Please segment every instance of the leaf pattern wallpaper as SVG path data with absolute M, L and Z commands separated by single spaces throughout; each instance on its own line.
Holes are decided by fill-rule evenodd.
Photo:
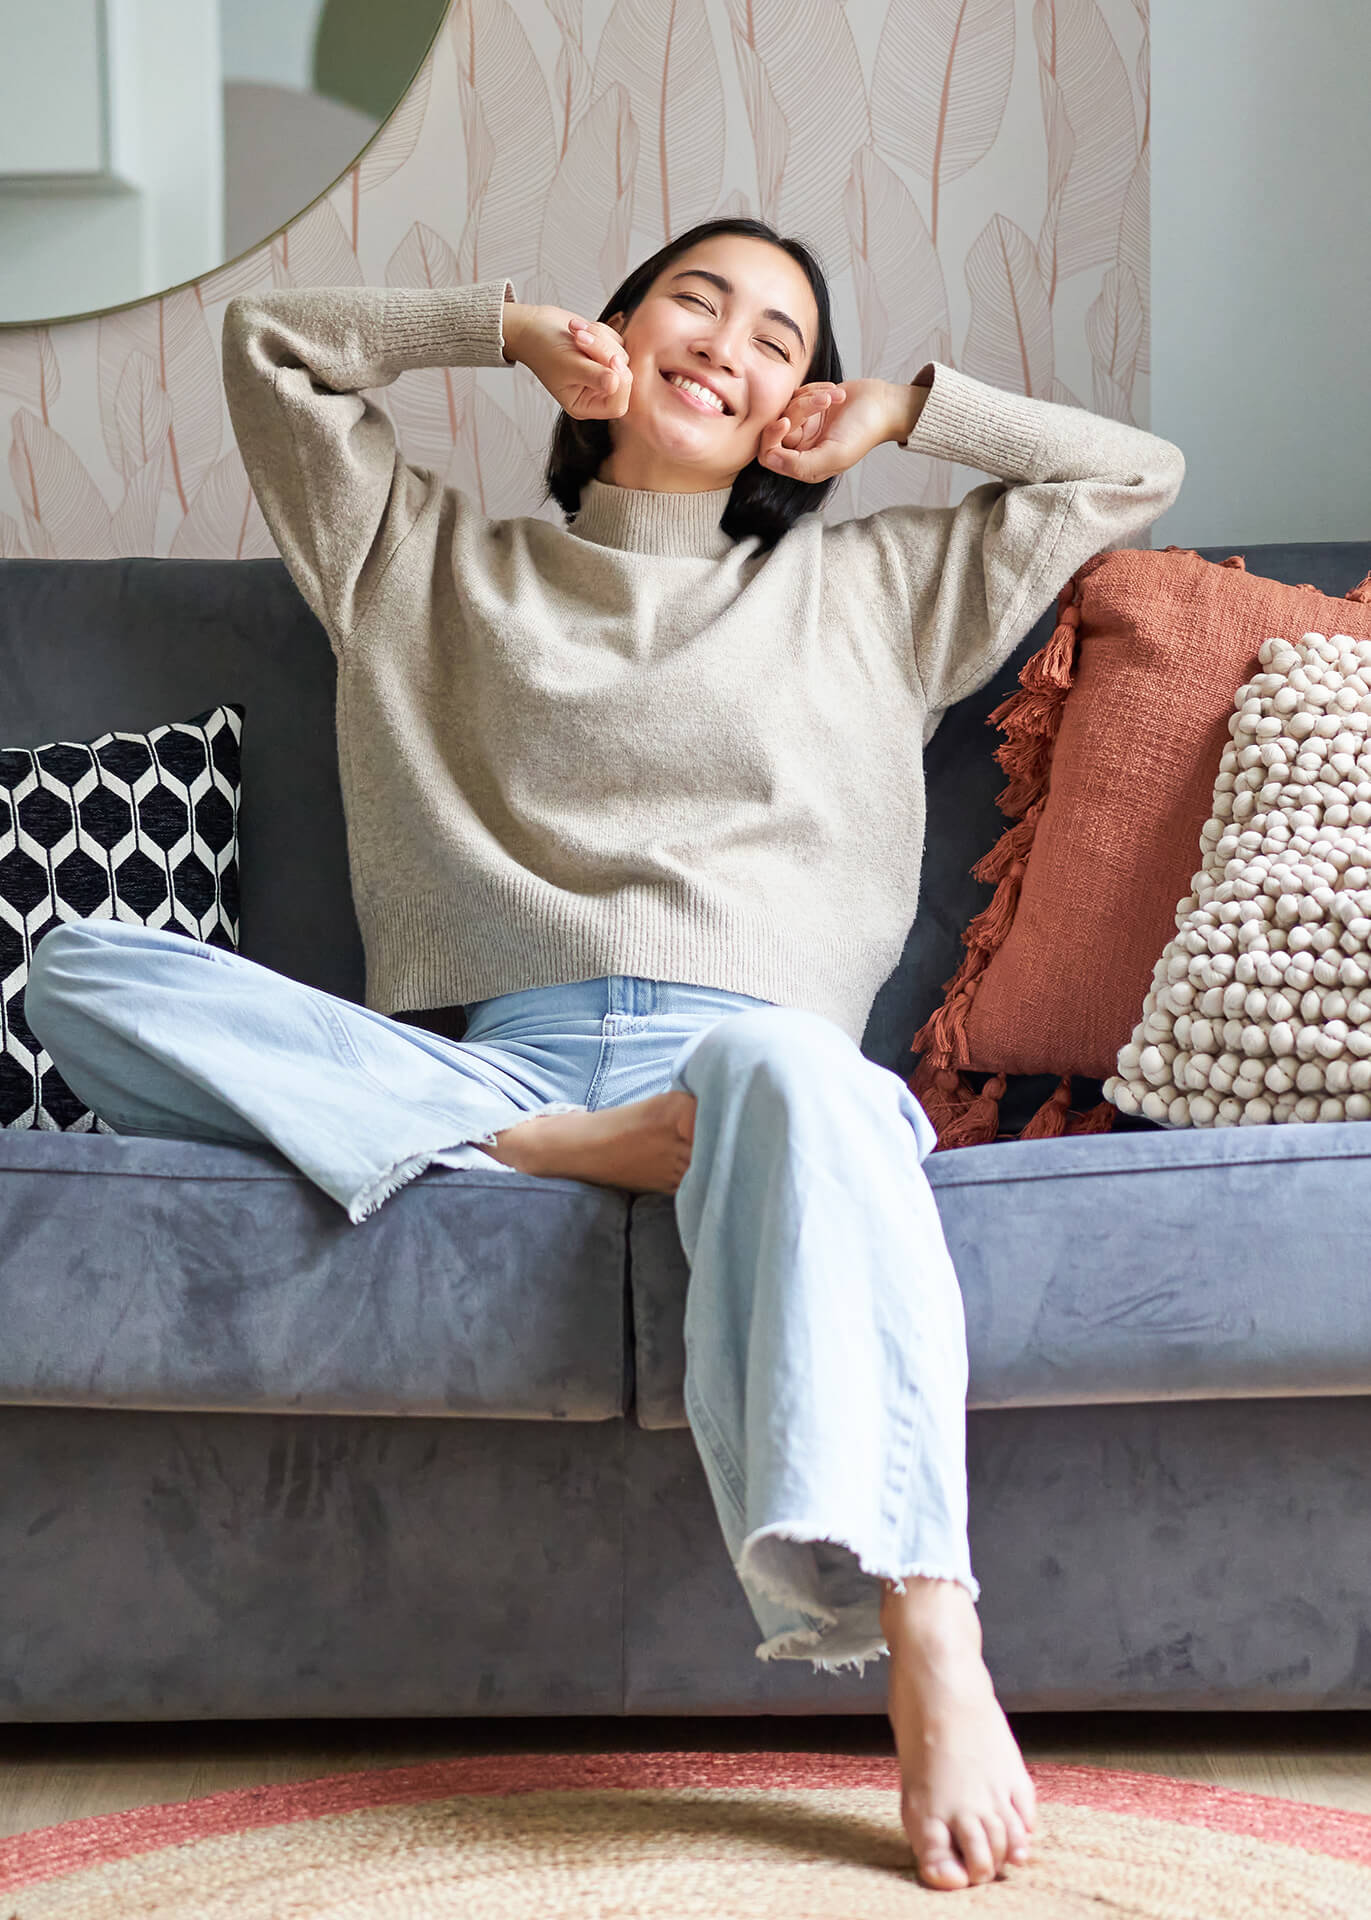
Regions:
M 508 275 L 521 302 L 562 305 L 594 318 L 627 270 L 692 223 L 731 212 L 763 218 L 813 248 L 829 278 L 846 375 L 906 381 L 932 358 L 1007 390 L 1149 424 L 1149 0 L 454 0 L 422 71 L 368 149 L 328 193 L 267 243 L 193 285 L 89 321 L 0 329 L 0 429 L 9 455 L 0 486 L 0 556 L 262 557 L 275 553 L 231 437 L 218 366 L 223 307 L 234 293 L 279 286 L 452 286 Z M 537 505 L 556 406 L 527 370 L 440 368 L 412 371 L 370 396 L 390 415 L 407 459 L 442 473 L 490 514 L 562 517 L 554 502 Z M 840 478 L 825 511 L 835 521 L 901 501 L 947 506 L 983 476 L 886 445 Z

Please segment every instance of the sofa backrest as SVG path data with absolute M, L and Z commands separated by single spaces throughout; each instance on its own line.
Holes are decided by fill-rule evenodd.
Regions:
M 34 746 L 53 739 L 85 740 L 110 729 L 144 730 L 231 700 L 244 703 L 240 951 L 256 961 L 336 995 L 360 1001 L 364 990 L 363 952 L 351 901 L 335 742 L 335 665 L 325 634 L 279 561 L 126 560 L 0 560 L 0 746 Z M 986 716 L 1016 686 L 1023 663 L 1052 636 L 1056 608 L 1049 608 L 990 684 L 948 711 L 926 751 L 928 823 L 919 914 L 898 967 L 878 993 L 863 1045 L 867 1055 L 904 1076 L 912 1069 L 909 1041 L 935 1007 L 963 955 L 960 932 L 994 891 L 969 872 L 1005 828 L 994 798 L 1007 780 L 992 755 L 1000 737 Z M 1250 572 L 1343 595 L 1371 570 L 1371 542 L 1199 548 L 1206 559 L 1243 551 Z
M 0 560 L 0 746 L 34 746 L 51 739 L 86 740 L 108 730 L 145 730 L 232 700 L 244 703 L 240 829 L 240 950 L 252 959 L 334 994 L 360 1001 L 364 982 L 363 951 L 351 903 L 335 740 L 335 664 L 326 636 L 279 560 L 230 561 L 129 558 L 116 560 Z

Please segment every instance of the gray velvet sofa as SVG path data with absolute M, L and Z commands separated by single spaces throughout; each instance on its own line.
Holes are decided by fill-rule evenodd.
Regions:
M 723 1546 L 682 1404 L 684 1263 L 670 1198 L 469 1169 L 427 1173 L 359 1229 L 276 1152 L 171 1140 L 9 1130 L 0 1139 L 0 1719 L 33 1722 L 263 1717 L 884 1712 L 886 1662 L 837 1675 L 756 1659 L 757 1631 Z M 1173 1131 L 1131 1121 L 1107 1136 L 990 1145 L 934 1155 L 927 1164 L 966 1299 L 970 1364 L 970 1527 L 988 1661 L 1007 1709 L 1371 1706 L 1371 1127 L 1355 1124 Z M 342 996 L 363 991 L 334 758 L 332 655 L 279 562 L 0 562 L 0 744 L 24 745 L 182 719 L 224 699 L 245 702 L 241 949 L 252 958 Z M 1004 828 L 988 713 L 1051 631 L 1050 611 L 992 684 L 948 714 L 928 748 L 929 830 L 921 914 L 863 1040 L 869 1056 L 907 1075 L 910 1042 L 961 959 L 960 930 L 990 894 L 968 871 Z M 1241 546 L 1250 570 L 1343 593 L 1371 568 L 1371 545 Z M 1024 1086 L 1015 1127 L 1052 1088 Z

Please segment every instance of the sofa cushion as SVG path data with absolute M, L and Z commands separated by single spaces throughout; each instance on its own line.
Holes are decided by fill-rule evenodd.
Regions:
M 0 1130 L 0 1404 L 597 1421 L 621 1416 L 629 1402 L 624 1259 L 627 1195 L 585 1182 L 465 1169 L 427 1169 L 360 1227 L 349 1223 L 336 1205 L 274 1150 L 147 1137 Z
M 1366 1285 L 1366 1245 L 1371 1223 L 1371 1125 L 1345 1123 L 1184 1130 L 996 1143 L 929 1157 L 924 1164 L 965 1301 L 971 1409 L 1262 1396 L 1366 1394 L 1371 1383 L 1371 1296 Z M 639 1425 L 649 1428 L 684 1427 L 684 1312 L 688 1272 L 669 1196 L 635 1197 L 628 1223 Z

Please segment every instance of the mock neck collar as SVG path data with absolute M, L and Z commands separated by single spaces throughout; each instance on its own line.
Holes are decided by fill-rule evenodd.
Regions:
M 579 511 L 568 529 L 577 536 L 602 546 L 650 554 L 693 557 L 720 558 L 732 550 L 736 541 L 719 526 L 731 493 L 731 486 L 702 492 L 661 492 L 621 487 L 592 478 L 583 484 Z

